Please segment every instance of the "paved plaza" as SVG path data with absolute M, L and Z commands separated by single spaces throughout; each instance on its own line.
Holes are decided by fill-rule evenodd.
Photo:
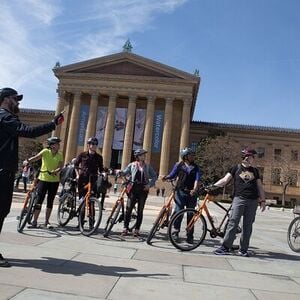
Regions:
M 143 227 L 143 237 L 139 239 L 133 237 L 121 238 L 120 233 L 122 229 L 121 224 L 116 225 L 110 238 L 104 238 L 100 229 L 98 234 L 88 238 L 81 235 L 75 228 L 75 221 L 65 228 L 57 227 L 53 230 L 37 229 L 25 229 L 23 235 L 16 231 L 17 222 L 16 218 L 22 205 L 17 201 L 25 196 L 21 193 L 16 193 L 11 213 L 7 219 L 0 240 L 0 251 L 11 263 L 13 267 L 0 269 L 0 299 L 112 299 L 167 299 L 228 299 L 233 300 L 300 299 L 300 255 L 291 251 L 288 247 L 286 240 L 287 227 L 294 216 L 290 210 L 281 211 L 273 208 L 257 214 L 251 245 L 252 257 L 246 258 L 235 255 L 218 257 L 212 253 L 221 240 L 211 238 L 208 233 L 205 243 L 195 250 L 185 253 L 178 251 L 168 241 L 164 230 L 153 241 L 153 246 L 146 245 L 145 240 L 158 211 L 163 202 L 163 198 L 151 196 L 146 206 Z M 107 218 L 112 202 L 117 198 L 111 193 L 105 204 L 106 208 L 101 223 L 101 229 Z M 217 218 L 220 212 L 214 204 L 210 204 Z M 56 224 L 56 211 L 54 211 L 51 220 Z

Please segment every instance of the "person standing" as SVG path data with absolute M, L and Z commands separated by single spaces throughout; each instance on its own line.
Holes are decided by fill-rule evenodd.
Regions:
M 258 169 L 253 167 L 254 159 L 257 153 L 254 149 L 246 148 L 241 152 L 242 158 L 242 163 L 232 167 L 227 174 L 213 185 L 223 187 L 232 180 L 234 181 L 234 192 L 231 212 L 222 245 L 213 252 L 217 255 L 223 255 L 230 254 L 241 217 L 243 216 L 243 221 L 242 232 L 240 240 L 240 245 L 238 254 L 241 256 L 248 257 L 249 255 L 248 249 L 254 221 L 258 204 L 259 203 L 263 212 L 265 209 L 265 196 Z
M 98 176 L 103 170 L 103 159 L 101 155 L 96 152 L 98 144 L 98 139 L 94 137 L 90 137 L 87 142 L 88 150 L 81 153 L 77 157 L 74 164 L 76 173 L 76 178 L 78 181 L 78 191 L 80 200 L 85 196 L 87 191 L 84 188 L 85 185 L 89 183 L 90 179 L 95 195 L 97 194 L 97 188 L 96 183 Z
M 23 164 L 22 174 L 22 178 L 24 189 L 24 193 L 28 192 L 27 191 L 27 183 L 28 183 L 31 172 L 31 169 L 29 165 L 28 161 L 24 161 Z
M 18 117 L 19 109 L 19 103 L 22 99 L 24 95 L 18 95 L 18 91 L 7 87 L 0 89 L 0 188 L 1 192 L 0 197 L 0 233 L 1 233 L 4 221 L 10 211 L 12 200 L 15 174 L 18 169 L 18 137 L 34 138 L 51 132 L 60 124 L 63 122 L 63 114 L 56 115 L 51 122 L 38 126 L 28 126 L 20 121 Z M 0 267 L 9 267 L 10 265 L 8 261 L 4 259 L 0 252 Z
M 28 159 L 28 163 L 37 161 L 42 159 L 42 163 L 38 178 L 38 183 L 37 187 L 38 199 L 34 209 L 33 220 L 31 223 L 30 228 L 36 228 L 39 215 L 41 211 L 41 207 L 47 193 L 47 205 L 45 217 L 45 221 L 44 226 L 49 229 L 53 228 L 49 221 L 52 212 L 53 204 L 59 185 L 60 180 L 59 173 L 63 166 L 63 155 L 59 151 L 60 144 L 61 140 L 57 137 L 51 137 L 47 139 L 48 147 L 39 152 L 38 154 Z
M 164 181 L 170 179 L 177 179 L 176 185 L 175 198 L 175 213 L 176 213 L 185 208 L 195 208 L 197 201 L 197 192 L 199 187 L 201 183 L 201 172 L 199 166 L 194 162 L 195 158 L 195 152 L 190 148 L 185 148 L 180 151 L 181 161 L 175 164 L 171 172 L 166 176 L 161 179 Z M 174 230 L 172 234 L 176 237 L 178 237 L 182 219 L 181 221 L 178 217 L 178 221 L 174 225 Z M 187 237 L 187 243 L 193 244 L 194 239 L 192 231 Z
M 132 187 L 128 194 L 129 198 L 127 202 L 124 223 L 124 228 L 122 234 L 124 236 L 128 235 L 129 231 L 129 224 L 131 216 L 132 211 L 136 203 L 138 204 L 137 213 L 137 220 L 135 229 L 134 236 L 138 237 L 140 234 L 140 228 L 142 223 L 144 206 L 149 192 L 149 189 L 154 186 L 157 179 L 157 176 L 153 168 L 145 162 L 146 156 L 147 151 L 143 149 L 137 149 L 134 153 L 135 161 L 131 163 L 122 171 L 117 174 L 120 176 L 124 176 L 129 175 L 130 179 L 133 183 Z

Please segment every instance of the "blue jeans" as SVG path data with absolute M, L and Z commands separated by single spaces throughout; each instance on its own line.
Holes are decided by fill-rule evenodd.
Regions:
M 191 196 L 189 193 L 182 190 L 177 190 L 175 193 L 175 205 L 176 203 L 174 214 L 185 208 L 195 208 L 196 204 L 197 204 L 197 197 L 195 196 Z M 174 228 L 176 231 L 180 231 L 181 221 L 182 223 L 182 218 L 177 218 L 175 222 L 174 223 Z M 188 214 L 188 220 L 187 220 L 189 223 L 189 219 L 192 217 L 192 214 Z

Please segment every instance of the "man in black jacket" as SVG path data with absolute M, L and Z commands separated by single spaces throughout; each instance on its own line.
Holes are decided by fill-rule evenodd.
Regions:
M 57 116 L 49 123 L 34 127 L 23 124 L 16 115 L 19 113 L 19 103 L 22 99 L 24 95 L 18 95 L 17 91 L 11 88 L 2 88 L 0 91 L 0 192 L 0 234 L 1 232 L 4 221 L 10 210 L 13 194 L 13 189 L 15 174 L 18 168 L 18 137 L 34 138 L 48 133 L 55 129 L 55 127 L 63 122 L 63 117 L 61 114 Z M 10 265 L 3 257 L 0 252 L 0 267 L 9 267 Z

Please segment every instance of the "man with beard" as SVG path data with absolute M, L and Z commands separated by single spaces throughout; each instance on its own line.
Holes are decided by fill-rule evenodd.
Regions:
M 48 133 L 55 129 L 55 127 L 63 122 L 63 114 L 56 115 L 51 122 L 35 127 L 24 125 L 19 119 L 17 115 L 19 112 L 19 103 L 22 99 L 24 95 L 18 95 L 17 91 L 11 88 L 2 88 L 0 91 L 0 192 L 0 234 L 5 219 L 9 212 L 11 207 L 15 174 L 18 168 L 18 137 L 34 138 Z M 0 267 L 9 267 L 10 265 L 3 257 L 0 252 Z

